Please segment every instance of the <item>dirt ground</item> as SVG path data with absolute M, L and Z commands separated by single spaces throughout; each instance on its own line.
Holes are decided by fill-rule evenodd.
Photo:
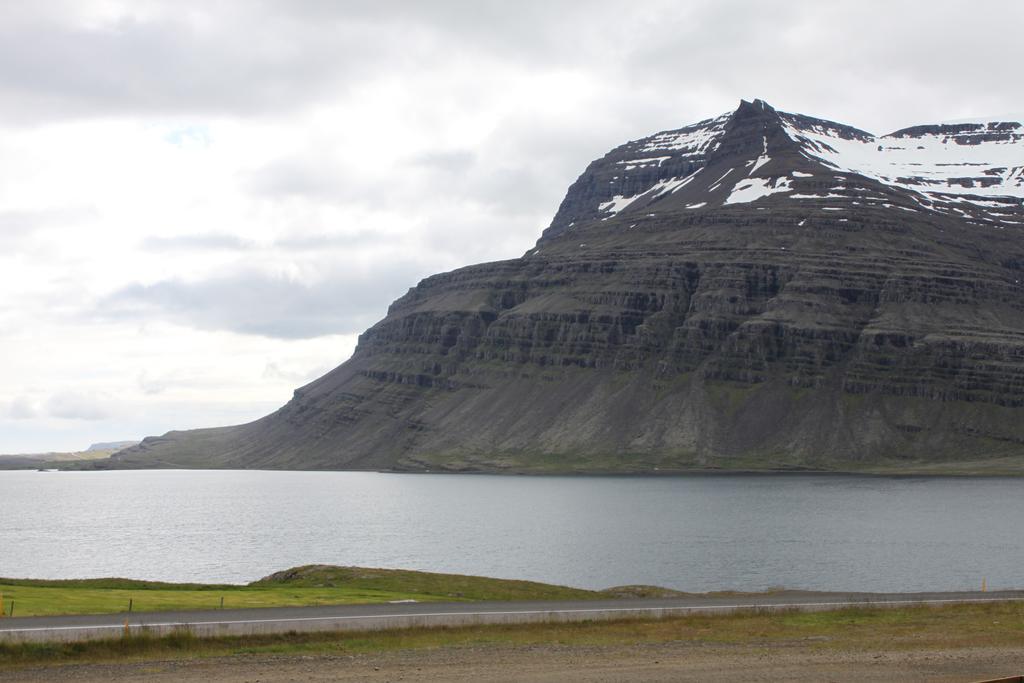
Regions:
M 809 642 L 759 647 L 679 643 L 635 646 L 589 647 L 552 645 L 521 647 L 449 648 L 351 656 L 240 656 L 188 661 L 77 665 L 0 670 L 0 681 L 108 683 L 114 681 L 261 683 L 348 681 L 386 682 L 401 681 L 582 681 L 604 683 L 627 681 L 884 681 L 946 681 L 964 683 L 1024 673 L 1024 647 L 869 652 L 819 649 Z

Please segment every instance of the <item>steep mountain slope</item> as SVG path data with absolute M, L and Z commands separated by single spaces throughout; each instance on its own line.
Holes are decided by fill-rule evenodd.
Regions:
M 1024 126 L 1014 121 L 914 127 L 881 137 L 840 124 L 781 112 L 757 100 L 729 114 L 625 144 L 592 163 L 574 184 L 536 247 L 519 259 L 473 266 L 427 278 L 390 307 L 386 318 L 364 333 L 351 360 L 303 388 L 278 411 L 247 426 L 169 433 L 116 455 L 114 466 L 171 466 L 616 471 L 692 468 L 789 468 L 858 469 L 867 466 L 954 462 L 1024 456 Z

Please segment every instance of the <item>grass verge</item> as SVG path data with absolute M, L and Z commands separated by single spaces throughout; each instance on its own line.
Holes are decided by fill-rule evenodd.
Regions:
M 821 649 L 896 650 L 1005 646 L 1024 646 L 1024 604 L 1009 602 L 934 607 L 918 606 L 895 608 L 849 608 L 826 612 L 792 612 L 774 613 L 753 611 L 727 615 L 699 615 L 668 619 L 397 630 L 365 633 L 299 634 L 200 639 L 185 633 L 159 638 L 140 636 L 80 643 L 0 644 L 0 666 L 195 658 L 250 655 L 334 655 L 445 648 L 552 645 L 567 646 L 613 646 L 680 642 L 758 647 L 799 644 Z
M 130 603 L 133 611 L 158 611 L 212 609 L 225 608 L 241 608 L 373 603 L 403 600 L 434 601 L 587 599 L 609 597 L 606 593 L 533 582 L 400 570 L 311 565 L 282 571 L 247 585 L 178 584 L 121 579 L 43 580 L 0 579 L 0 586 L 5 612 L 9 614 L 12 600 L 16 616 L 32 616 L 117 613 L 127 611 Z

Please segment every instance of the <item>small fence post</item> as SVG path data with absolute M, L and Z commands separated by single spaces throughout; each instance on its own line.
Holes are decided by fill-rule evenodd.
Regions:
M 130 597 L 129 602 L 128 611 L 129 613 L 133 611 L 133 599 L 131 598 Z

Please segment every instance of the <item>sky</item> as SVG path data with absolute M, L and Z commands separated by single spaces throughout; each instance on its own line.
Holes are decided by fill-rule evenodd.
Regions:
M 10 0 L 0 3 L 0 453 L 82 450 L 94 442 L 137 439 L 171 430 L 247 422 L 278 408 L 299 387 L 348 359 L 361 332 L 385 316 L 388 304 L 431 273 L 518 256 L 531 247 L 586 164 L 620 143 L 734 110 L 740 99 L 763 98 L 778 109 L 836 120 L 879 134 L 922 123 L 1024 112 L 1019 31 L 1024 24 L 1024 2 L 997 0 L 969 5 L 941 0 L 861 2 L 701 0 L 627 3 L 606 1 L 380 0 Z

